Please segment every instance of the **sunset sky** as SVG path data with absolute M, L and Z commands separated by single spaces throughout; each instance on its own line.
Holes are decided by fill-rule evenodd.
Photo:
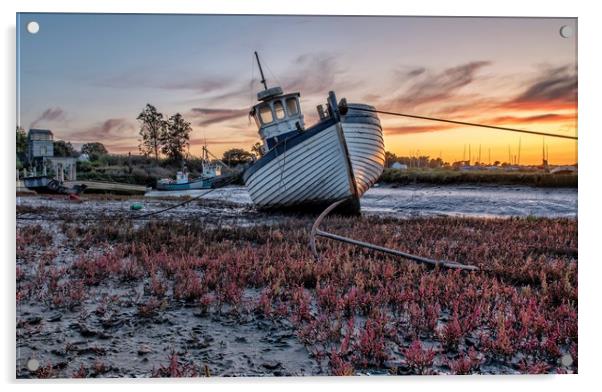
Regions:
M 31 127 L 52 129 L 56 139 L 71 141 L 75 146 L 99 140 L 112 152 L 138 154 L 138 124 L 135 117 L 150 102 L 167 116 L 179 112 L 192 123 L 191 152 L 198 155 L 205 138 L 210 151 L 217 155 L 234 146 L 249 149 L 259 139 L 255 125 L 247 115 L 261 87 L 252 51 L 259 51 L 269 85 L 281 85 L 286 92 L 299 91 L 307 127 L 317 120 L 315 105 L 325 102 L 329 89 L 351 102 L 367 103 L 384 110 L 577 136 L 577 19 L 382 17 L 240 16 L 164 15 L 18 14 L 19 125 L 27 129 Z M 482 161 L 508 161 L 508 154 L 516 155 L 521 142 L 521 164 L 541 163 L 543 142 L 548 146 L 551 164 L 571 164 L 577 161 L 577 141 L 460 126 L 381 115 L 387 150 L 400 155 L 428 155 L 450 161 L 460 160 L 470 144 L 473 160 L 477 159 L 480 145 Z M 27 33 L 26 24 L 34 19 L 41 25 L 38 34 Z M 564 39 L 558 31 L 564 24 L 572 27 L 575 35 Z

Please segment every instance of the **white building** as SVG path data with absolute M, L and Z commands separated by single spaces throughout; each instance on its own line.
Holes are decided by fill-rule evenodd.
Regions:
M 404 164 L 398 162 L 394 162 L 390 167 L 390 168 L 398 170 L 405 171 L 409 168 L 408 167 L 406 164 Z

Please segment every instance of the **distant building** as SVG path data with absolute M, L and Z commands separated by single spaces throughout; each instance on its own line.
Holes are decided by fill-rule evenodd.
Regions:
M 77 159 L 80 162 L 89 162 L 90 160 L 89 154 L 85 153 L 81 153 Z
M 33 175 L 37 175 L 41 169 L 42 175 L 47 175 L 49 168 L 54 178 L 62 182 L 66 180 L 69 181 L 77 180 L 76 167 L 77 159 L 73 157 L 54 157 L 54 139 L 53 134 L 50 130 L 38 129 L 30 129 L 27 138 L 28 146 L 27 155 L 33 171 Z
M 71 157 L 44 157 L 44 163 L 45 167 L 50 167 L 54 174 L 54 178 L 61 182 L 66 181 L 73 181 L 77 179 L 76 166 L 77 168 L 77 158 Z
M 408 169 L 408 166 L 405 164 L 400 163 L 398 162 L 394 162 L 390 167 L 390 168 L 398 170 L 404 171 Z
M 465 172 L 472 171 L 477 171 L 482 170 L 481 166 L 473 165 L 474 166 L 467 165 L 463 165 L 458 167 L 459 171 Z
M 54 157 L 53 138 L 53 134 L 50 130 L 36 129 L 29 129 L 27 140 L 28 144 L 28 158 L 31 162 L 37 158 Z

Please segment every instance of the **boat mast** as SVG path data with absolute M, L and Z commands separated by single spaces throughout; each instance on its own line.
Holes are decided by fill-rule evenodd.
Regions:
M 254 52 L 256 58 L 261 76 L 262 79 L 261 82 L 264 86 L 265 90 L 267 90 L 268 89 L 264 74 L 262 69 L 260 61 L 258 55 L 257 51 Z

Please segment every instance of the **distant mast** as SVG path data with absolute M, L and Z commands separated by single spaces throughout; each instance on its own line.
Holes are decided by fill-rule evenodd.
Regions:
M 257 51 L 254 52 L 256 58 L 261 76 L 262 79 L 261 82 L 264 86 L 264 90 L 268 90 L 267 84 L 265 78 L 260 61 L 258 55 Z

